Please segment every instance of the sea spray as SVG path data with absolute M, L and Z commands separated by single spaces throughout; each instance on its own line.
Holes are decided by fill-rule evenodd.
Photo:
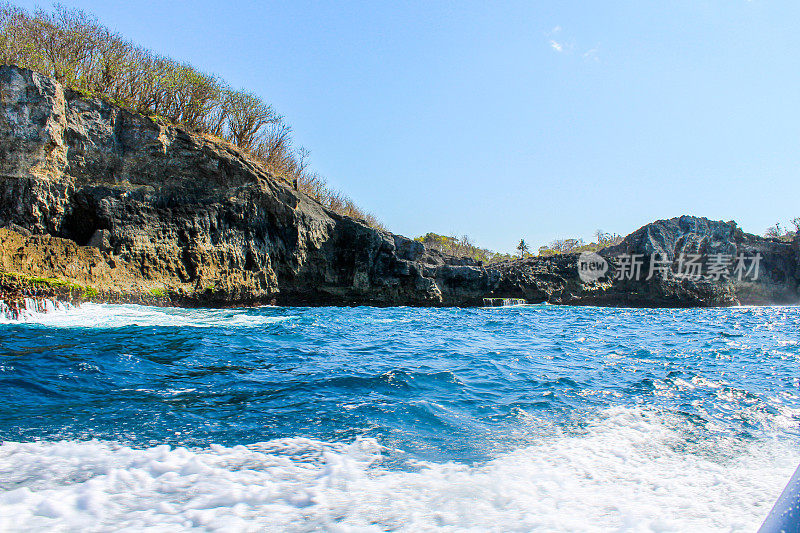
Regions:
M 42 298 L 26 297 L 19 301 L 12 301 L 6 302 L 0 299 L 0 323 L 19 321 L 26 321 L 34 319 L 35 315 L 67 310 L 72 307 L 72 304 L 54 299 Z

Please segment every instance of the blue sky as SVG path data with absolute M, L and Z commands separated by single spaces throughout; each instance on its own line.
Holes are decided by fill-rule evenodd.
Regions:
M 66 0 L 61 3 L 86 10 L 130 39 L 258 93 L 275 106 L 293 127 L 297 143 L 311 150 L 312 166 L 396 232 L 412 237 L 431 231 L 469 236 L 479 245 L 510 252 L 522 236 L 535 248 L 557 237 L 589 237 L 597 229 L 626 234 L 652 220 L 687 214 L 737 221 L 746 230 L 760 234 L 772 223 L 800 216 L 800 3 L 795 0 L 487 2 L 288 2 L 230 3 L 204 1 L 112 2 Z M 30 9 L 37 3 L 15 2 Z

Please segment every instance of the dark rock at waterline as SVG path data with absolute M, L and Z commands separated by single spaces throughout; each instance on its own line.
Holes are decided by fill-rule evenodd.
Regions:
M 216 306 L 274 303 L 290 305 L 481 305 L 485 297 L 520 297 L 532 302 L 634 306 L 694 306 L 797 302 L 799 244 L 777 242 L 742 233 L 734 224 L 687 217 L 652 223 L 631 234 L 618 246 L 601 252 L 613 268 L 616 254 L 665 254 L 674 260 L 681 252 L 762 253 L 762 276 L 756 281 L 679 279 L 668 272 L 649 280 L 617 280 L 612 273 L 588 284 L 579 278 L 577 254 L 518 260 L 488 266 L 466 258 L 453 258 L 425 248 L 422 244 L 332 212 L 274 176 L 229 143 L 126 111 L 106 101 L 66 89 L 46 76 L 12 66 L 0 66 L 0 228 L 0 270 L 58 279 L 94 288 L 82 296 L 98 300 Z

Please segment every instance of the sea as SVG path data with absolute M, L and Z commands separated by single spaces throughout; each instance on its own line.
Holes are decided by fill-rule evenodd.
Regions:
M 800 307 L 741 307 L 710 309 L 625 309 L 539 305 L 487 308 L 266 307 L 242 309 L 188 309 L 88 304 L 0 319 L 0 531 L 329 531 L 333 532 L 424 531 L 756 531 L 800 461 Z

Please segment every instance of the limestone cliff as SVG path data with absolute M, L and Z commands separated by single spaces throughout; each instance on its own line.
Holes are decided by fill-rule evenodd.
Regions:
M 360 221 L 333 213 L 266 171 L 242 152 L 225 142 L 125 110 L 103 100 L 64 88 L 46 76 L 11 65 L 0 67 L 0 229 L 0 272 L 16 272 L 12 284 L 0 275 L 0 297 L 10 298 L 25 291 L 24 276 L 57 279 L 65 283 L 97 289 L 81 296 L 106 301 L 139 301 L 188 305 L 308 304 L 357 305 L 480 305 L 484 297 L 523 297 L 533 302 L 620 305 L 720 305 L 797 300 L 798 248 L 746 235 L 724 223 L 667 221 L 631 234 L 621 246 L 628 251 L 664 248 L 670 251 L 722 242 L 721 246 L 763 251 L 768 255 L 769 281 L 747 286 L 730 283 L 704 284 L 666 279 L 634 284 L 606 278 L 587 285 L 577 277 L 576 256 L 531 259 L 487 266 L 468 259 L 448 257 L 426 249 L 421 243 L 371 227 Z M 48 291 L 41 282 L 36 290 Z
M 420 252 L 418 245 L 404 238 L 370 228 L 358 221 L 336 215 L 269 174 L 240 151 L 225 142 L 126 111 L 104 101 L 67 90 L 49 78 L 27 70 L 6 66 L 0 68 L 0 226 L 36 235 L 49 235 L 97 249 L 81 274 L 57 264 L 41 266 L 31 254 L 5 266 L 97 283 L 102 297 L 124 299 L 149 291 L 183 302 L 231 304 L 268 302 L 276 298 L 301 302 L 382 302 L 435 303 L 441 296 L 432 280 L 423 278 L 413 261 Z

